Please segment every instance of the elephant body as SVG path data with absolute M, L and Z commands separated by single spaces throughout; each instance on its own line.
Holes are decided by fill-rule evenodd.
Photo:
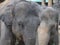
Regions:
M 53 6 L 54 10 L 55 8 L 57 12 L 58 10 L 59 16 L 58 18 L 59 18 L 58 20 L 59 20 L 58 24 L 59 23 L 60 26 L 60 2 L 59 0 L 59 3 L 55 3 Z
M 23 1 L 17 0 L 13 1 L 15 0 L 10 0 L 10 2 L 5 4 L 6 5 L 1 4 L 4 6 L 0 7 L 1 12 L 0 10 L 0 18 L 2 21 L 2 26 L 1 24 L 2 28 L 2 29 L 1 33 L 2 31 L 1 36 L 1 40 L 0 45 L 16 45 L 14 44 L 19 45 L 35 45 L 35 43 L 38 45 L 36 42 L 38 42 L 37 38 L 38 40 L 39 38 L 39 37 L 37 37 L 42 35 L 38 35 L 41 34 L 38 32 L 38 29 L 42 26 L 40 25 L 42 22 L 43 20 L 45 24 L 47 29 L 47 32 L 44 33 L 47 33 L 49 35 L 45 35 L 46 37 L 44 42 L 43 43 L 47 44 L 49 40 L 50 38 L 51 40 L 52 35 L 51 37 L 51 32 L 52 32 L 54 36 L 53 38 L 55 39 L 52 39 L 55 40 L 56 39 L 57 41 L 57 38 L 54 38 L 55 36 L 58 36 L 54 34 L 57 33 L 57 27 L 54 26 L 57 26 L 58 19 L 57 18 L 58 14 L 57 13 L 54 9 L 50 8 L 52 9 L 45 7 L 47 8 L 43 7 L 43 8 L 38 4 L 34 2 Z M 49 44 L 52 44 L 50 42 L 52 41 L 50 41 Z M 51 28 L 52 26 L 53 28 L 54 29 Z M 40 40 L 39 43 L 41 43 Z M 43 31 L 45 31 L 44 29 Z M 37 36 L 37 32 L 38 34 Z M 57 45 L 57 43 L 55 44 Z M 41 39 L 43 38 L 41 38 L 40 36 Z
M 39 17 L 40 17 L 40 22 L 41 22 L 39 27 L 38 28 L 37 32 L 39 33 L 37 33 L 38 37 L 37 35 L 38 40 L 37 38 L 38 42 L 41 42 L 37 44 L 41 45 L 39 44 L 46 45 L 54 45 L 52 44 L 58 45 L 58 15 L 59 15 L 57 11 L 53 8 L 51 7 L 47 7 L 42 13 Z M 40 35 L 40 36 L 39 37 L 39 35 Z M 40 38 L 41 38 L 41 39 L 40 40 Z

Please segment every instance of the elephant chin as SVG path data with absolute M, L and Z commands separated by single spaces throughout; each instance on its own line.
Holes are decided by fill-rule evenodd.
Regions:
M 49 33 L 48 35 L 49 29 L 49 28 L 45 21 L 42 21 L 40 24 L 39 28 L 38 26 L 37 35 L 37 42 L 39 42 L 35 44 L 38 45 L 36 44 L 40 45 L 48 45 L 49 40 L 50 38 L 49 39 L 50 35 Z

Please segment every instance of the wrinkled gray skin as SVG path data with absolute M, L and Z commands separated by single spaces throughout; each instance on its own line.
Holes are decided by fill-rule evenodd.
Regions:
M 3 21 L 1 21 L 1 35 L 0 42 L 1 40 L 0 45 L 12 45 L 12 43 L 10 43 L 14 40 L 12 39 L 13 37 L 11 31 L 11 30 L 12 29 L 8 28 L 7 27 Z M 10 30 L 9 31 L 9 29 L 10 29 Z
M 24 41 L 25 45 L 35 45 L 36 40 L 35 39 L 36 39 L 36 31 L 37 31 L 37 28 L 39 25 L 40 24 L 40 20 L 39 20 L 39 14 L 41 14 L 41 12 L 42 10 L 41 10 L 42 8 L 40 8 L 40 5 L 38 5 L 37 3 L 34 3 L 34 2 L 19 2 L 18 4 L 17 2 L 13 3 L 13 0 L 12 3 L 11 2 L 9 4 L 7 4 L 7 6 L 0 8 L 1 11 L 0 15 L 2 16 L 0 18 L 4 22 L 5 28 L 7 28 L 7 30 L 6 30 L 7 34 L 8 34 L 7 36 L 2 38 L 2 41 L 3 42 L 2 45 L 6 44 L 5 45 L 15 45 L 15 43 L 14 44 L 11 43 L 15 42 L 15 39 L 14 39 L 16 37 L 16 38 L 19 42 L 20 43 L 20 40 L 23 40 Z M 7 43 L 4 42 L 6 41 L 6 37 L 7 37 L 8 40 L 7 40 Z M 13 41 L 10 42 L 10 43 L 8 42 L 11 39 L 11 40 L 13 39 Z M 45 18 L 46 17 L 40 16 L 40 19 L 41 17 Z M 13 19 L 13 24 L 12 24 L 12 19 Z M 3 9 L 4 11 L 2 12 L 2 10 L 1 9 Z M 12 31 L 14 32 L 12 33 Z M 10 35 L 9 37 L 8 35 Z M 12 16 L 12 15 L 14 15 Z M 14 17 L 12 18 L 12 17 Z M 51 17 L 51 18 L 53 18 Z M 9 30 L 7 31 L 7 30 Z M 11 31 L 11 30 L 13 30 Z M 8 32 L 10 32 L 8 33 Z M 14 35 L 13 34 L 14 33 Z M 5 38 L 3 39 L 3 38 Z M 21 6 L 20 6 L 21 5 Z M 14 19 L 13 18 L 14 18 Z M 49 21 L 48 21 L 49 22 Z M 54 22 L 54 21 L 53 21 Z M 50 26 L 50 25 L 49 25 Z M 12 29 L 11 29 L 12 28 Z M 55 29 L 55 28 L 54 28 Z M 54 32 L 54 31 L 53 31 Z M 6 33 L 5 33 L 6 34 Z M 2 35 L 2 34 L 1 34 Z M 4 35 L 5 36 L 5 35 Z M 4 39 L 5 39 L 5 40 Z M 3 40 L 4 40 L 4 41 Z M 9 43 L 9 44 L 8 43 Z M 19 45 L 19 44 L 18 45 Z
M 3 2 L 3 4 L 1 4 L 0 9 L 0 19 L 3 21 L 0 23 L 4 24 L 0 26 L 4 29 L 2 29 L 0 28 L 1 33 L 0 37 L 1 36 L 0 40 L 1 38 L 0 42 L 0 45 L 15 45 L 14 41 L 15 43 L 15 37 L 12 32 L 12 22 L 13 16 L 12 12 L 14 11 L 12 11 L 15 3 L 17 3 L 21 0 L 14 1 L 16 0 L 9 0 L 9 3 L 8 0 L 5 0 L 8 2 Z M 3 32 L 5 33 L 2 33 Z
M 15 35 L 17 39 L 21 40 L 21 37 L 20 36 L 22 35 L 25 45 L 35 45 L 36 39 L 36 35 L 37 27 L 39 26 L 40 22 L 39 18 L 39 14 L 41 11 L 40 5 L 36 4 L 38 3 L 30 2 L 21 2 L 17 4 L 16 5 L 14 11 L 14 15 L 15 15 L 13 20 L 12 29 L 12 30 Z M 19 5 L 20 5 L 20 6 L 19 7 Z
M 12 16 L 9 15 L 12 15 L 11 11 L 10 11 L 11 9 L 10 10 L 8 6 L 2 9 L 0 13 L 0 18 L 3 22 L 2 21 L 3 25 L 1 25 L 3 29 L 1 29 L 1 42 L 0 45 L 12 45 L 11 42 L 12 41 L 12 33 L 11 33 L 11 29 L 10 28 L 12 27 L 10 25 L 11 25 L 11 21 L 12 21 Z M 4 11 L 3 13 L 1 13 L 3 9 Z M 4 32 L 4 34 L 2 32 Z M 7 28 L 5 29 L 5 28 Z M 11 8 L 11 7 L 10 8 Z M 4 32 L 5 31 L 5 32 Z M 3 36 L 3 37 L 2 37 Z
M 0 7 L 0 10 L 1 12 L 0 12 L 0 18 L 4 23 L 6 25 L 7 30 L 5 30 L 6 32 L 5 33 L 7 32 L 8 35 L 6 35 L 6 37 L 2 38 L 1 45 L 4 45 L 5 44 L 5 45 L 15 45 L 10 42 L 8 42 L 9 39 L 11 41 L 13 39 L 13 42 L 16 40 L 13 38 L 14 35 L 12 34 L 12 32 L 11 32 L 11 27 L 12 27 L 12 19 L 14 18 L 12 16 L 14 16 L 14 12 L 13 11 L 14 10 L 15 4 L 19 6 L 19 4 L 16 4 L 20 2 L 20 0 L 10 0 L 10 2 L 6 4 L 5 2 L 5 5 Z M 24 39 L 24 41 L 26 41 L 26 43 L 27 45 L 32 41 L 32 43 L 36 42 L 34 40 L 36 39 L 32 39 L 35 38 L 36 35 L 35 34 L 36 32 L 35 32 L 37 28 L 39 21 L 38 21 L 39 19 L 37 18 L 39 14 L 40 11 L 40 6 L 37 4 L 36 3 L 28 2 L 29 4 L 28 4 L 29 9 L 28 8 L 26 8 L 26 6 L 25 6 L 25 8 L 27 10 L 25 15 L 34 15 L 33 17 L 31 16 L 31 19 L 30 19 L 30 17 L 26 18 L 29 19 L 27 20 L 26 23 L 28 20 L 31 20 L 31 22 L 30 23 L 28 22 L 28 24 L 25 25 L 28 25 L 28 26 L 26 26 L 29 29 L 28 27 L 29 25 L 31 25 L 32 27 L 31 27 L 32 29 L 30 29 L 35 31 L 31 31 L 31 32 L 29 31 L 31 34 L 28 33 L 27 34 L 30 34 L 26 36 L 26 31 L 25 31 L 25 35 L 23 35 L 27 37 L 27 39 L 26 40 Z M 28 36 L 31 35 L 33 33 L 33 35 L 29 37 L 33 37 L 31 38 L 31 41 L 29 40 L 30 42 L 27 41 L 28 40 Z M 35 24 L 34 25 L 31 25 L 33 23 L 35 22 Z M 6 37 L 8 38 L 7 41 L 6 41 Z M 22 5 L 24 5 L 24 1 Z M 24 9 L 22 9 L 23 11 Z M 9 34 L 10 36 L 8 36 Z M 5 42 L 7 42 L 6 44 Z M 30 13 L 30 14 L 27 13 Z M 29 6 L 29 5 L 31 5 Z M 15 9 L 16 9 L 17 7 Z M 32 9 L 30 10 L 30 9 Z M 23 13 L 24 13 L 25 11 Z M 30 24 L 28 25 L 28 24 Z M 3 27 L 3 28 L 5 28 Z M 8 32 L 10 32 L 8 33 Z M 11 35 L 10 34 L 11 33 Z M 3 36 L 1 35 L 1 36 Z M 25 4 L 26 5 L 26 4 Z M 23 7 L 23 6 L 22 6 Z M 41 8 L 42 9 L 42 8 Z M 16 11 L 17 12 L 17 11 Z M 32 12 L 31 11 L 32 11 Z M 18 13 L 19 14 L 19 13 Z M 22 14 L 23 15 L 23 14 Z M 23 16 L 24 17 L 24 16 Z M 35 17 L 34 16 L 35 16 Z M 17 17 L 16 17 L 17 18 Z M 33 17 L 34 17 L 34 18 Z M 36 19 L 35 19 L 36 18 Z M 34 20 L 34 21 L 33 20 Z M 33 22 L 32 21 L 33 21 Z M 35 21 L 36 21 L 36 22 Z M 14 22 L 15 23 L 15 22 Z M 36 26 L 35 25 L 36 25 Z M 34 28 L 33 27 L 34 27 Z M 36 28 L 35 28 L 36 27 Z M 26 30 L 26 29 L 25 29 Z M 8 31 L 7 31 L 8 30 Z M 17 30 L 18 31 L 18 30 Z M 20 31 L 19 32 L 20 32 Z M 34 32 L 34 33 L 33 33 Z M 16 35 L 16 34 L 15 34 Z M 10 39 L 11 39 L 11 40 Z M 33 41 L 32 40 L 33 40 Z M 3 42 L 3 43 L 2 42 Z M 28 43 L 28 44 L 27 44 Z M 33 45 L 33 44 L 32 45 Z
M 60 24 L 60 0 L 59 3 L 55 3 L 53 6 L 53 8 L 55 8 L 59 13 L 59 18 L 58 16 L 59 20 L 59 26 Z
M 1 45 L 15 45 L 15 43 L 14 44 L 12 44 L 16 40 L 14 39 L 15 37 L 13 38 L 14 35 L 13 34 L 14 32 L 15 36 L 19 39 L 20 39 L 21 37 L 19 37 L 22 33 L 24 37 L 23 38 L 26 45 L 29 45 L 29 44 L 31 45 L 31 44 L 34 45 L 35 44 L 35 37 L 36 35 L 35 34 L 36 34 L 36 29 L 37 29 L 39 23 L 39 18 L 38 18 L 38 15 L 40 11 L 40 6 L 37 4 L 36 3 L 32 3 L 32 2 L 22 2 L 21 3 L 19 2 L 19 3 L 15 2 L 13 3 L 13 1 L 7 4 L 6 4 L 6 6 L 5 5 L 0 8 L 1 12 L 0 12 L 0 18 L 4 23 L 5 28 L 6 28 L 5 33 L 6 35 L 5 35 L 3 33 L 4 37 L 1 39 Z M 23 22 L 23 23 L 22 23 L 20 28 L 22 28 L 22 30 L 19 31 L 18 33 L 19 35 L 18 36 L 16 36 L 17 35 L 17 32 L 14 31 L 17 29 L 17 31 L 18 31 L 19 28 L 17 28 L 17 25 L 16 25 L 16 29 L 14 28 L 15 30 L 14 29 L 12 34 L 12 29 L 11 28 L 12 28 L 12 19 L 13 19 L 13 22 L 15 22 L 13 23 L 13 27 L 15 27 L 14 25 L 16 24 L 16 21 L 17 21 L 17 24 L 18 24 L 18 21 L 20 20 L 20 23 Z M 22 10 L 19 10 L 17 11 L 17 9 L 21 9 L 22 8 Z M 15 16 L 14 19 L 13 19 L 13 16 Z M 21 8 L 19 7 L 21 5 Z M 20 11 L 23 13 L 20 13 Z M 2 33 L 4 30 L 2 30 Z M 7 41 L 6 41 L 6 38 L 7 38 Z M 15 4 L 17 5 L 15 6 Z M 24 18 L 23 20 L 22 18 Z M 18 26 L 19 27 L 20 24 Z M 24 27 L 24 29 L 22 27 Z M 19 34 L 21 32 L 21 34 Z M 25 33 L 23 34 L 23 32 Z M 19 20 L 18 17 L 19 17 Z M 14 20 L 17 19 L 17 20 Z M 19 4 L 21 4 L 19 5 Z M 24 6 L 24 5 L 26 5 Z M 14 7 L 16 7 L 14 8 Z M 16 9 L 14 10 L 14 9 Z M 14 12 L 14 11 L 16 11 Z M 24 13 L 26 13 L 24 14 Z M 30 28 L 32 28 L 30 29 Z M 23 31 L 23 30 L 25 30 Z M 33 30 L 35 30 L 33 31 Z M 26 32 L 28 32 L 26 33 Z M 2 36 L 2 34 L 1 35 Z M 31 35 L 29 36 L 29 35 Z M 25 39 L 25 38 L 27 38 Z M 11 40 L 13 40 L 11 41 Z M 33 41 L 31 42 L 31 41 Z M 30 43 L 32 43 L 30 44 Z M 26 4 L 27 4 L 27 5 Z M 18 6 L 18 7 L 17 6 Z M 25 8 L 24 8 L 25 7 Z M 24 10 L 25 10 L 25 11 Z M 22 12 L 23 11 L 23 12 Z M 22 15 L 22 16 L 21 15 Z M 17 17 L 16 16 L 17 16 Z M 21 16 L 21 17 L 20 16 Z M 23 16 L 23 17 L 22 16 Z M 22 18 L 21 18 L 22 17 Z M 21 19 L 20 19 L 21 18 Z M 4 28 L 4 27 L 3 27 Z M 31 31 L 32 30 L 32 31 Z M 7 33 L 7 34 L 6 33 Z M 6 36 L 6 37 L 5 36 Z M 18 37 L 19 37 L 19 38 Z M 9 41 L 10 41 L 10 42 Z M 6 42 L 6 43 L 5 43 Z
M 54 43 L 55 45 L 58 45 L 58 12 L 56 10 L 51 7 L 49 7 L 47 8 L 42 12 L 42 14 L 39 16 L 40 17 L 40 22 L 43 22 L 43 24 L 41 23 L 37 31 L 39 32 L 38 30 L 47 31 L 43 33 L 44 36 L 48 36 L 46 38 L 45 37 L 42 45 L 47 45 L 48 44 L 48 45 L 52 45 Z M 43 30 L 40 27 L 42 27 L 44 29 L 44 27 L 49 30 Z M 42 40 L 43 38 L 41 38 L 41 37 L 43 37 L 43 36 L 40 36 L 41 39 L 39 40 L 41 45 L 41 41 L 40 40 Z M 50 40 L 49 40 L 49 35 L 50 35 Z M 46 40 L 46 43 L 44 43 L 45 40 Z M 45 26 L 42 26 L 44 24 Z M 49 43 L 47 41 L 49 41 Z M 44 35 L 47 34 L 47 35 Z M 41 33 L 41 31 L 40 32 Z M 48 32 L 46 33 L 46 32 Z M 48 27 L 48 28 L 47 28 Z M 50 33 L 50 34 L 49 33 Z M 48 34 L 49 34 L 49 35 Z

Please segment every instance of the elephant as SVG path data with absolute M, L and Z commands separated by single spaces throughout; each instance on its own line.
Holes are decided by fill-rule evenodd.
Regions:
M 2 20 L 2 22 L 4 24 L 4 27 L 1 28 L 6 28 L 6 29 L 4 29 L 5 30 L 5 35 L 1 34 L 1 37 L 4 36 L 3 38 L 1 38 L 1 43 L 0 43 L 1 45 L 15 45 L 15 43 L 17 43 L 16 41 L 18 41 L 18 44 L 17 45 L 20 45 L 21 44 L 21 45 L 31 45 L 31 44 L 34 45 L 35 44 L 35 36 L 37 36 L 35 35 L 37 33 L 35 32 L 39 24 L 39 18 L 38 18 L 39 17 L 39 12 L 41 12 L 40 5 L 38 5 L 37 3 L 34 2 L 21 1 L 22 2 L 18 1 L 18 0 L 15 2 L 12 0 L 13 1 L 8 3 L 8 0 L 6 0 L 6 2 L 4 2 L 1 4 L 2 6 L 0 8 L 1 11 L 0 11 L 0 18 Z M 22 15 L 22 18 L 24 18 L 25 17 L 25 21 L 24 22 L 25 22 L 25 24 L 22 24 L 21 28 L 22 30 L 21 30 L 18 32 L 18 36 L 16 36 L 17 34 L 14 29 L 16 29 L 14 28 L 15 26 L 14 25 L 15 25 L 16 21 L 20 20 L 20 21 L 23 21 L 24 19 L 23 20 L 19 19 L 16 16 L 19 16 L 19 18 L 21 18 L 20 15 Z M 22 6 L 22 10 L 18 10 L 18 9 L 21 9 Z M 22 29 L 22 27 L 24 27 L 25 29 Z M 19 14 L 19 12 L 22 12 L 22 13 Z M 3 32 L 3 29 L 2 30 L 1 32 Z M 19 7 L 19 4 L 20 4 L 20 7 Z M 15 20 L 15 19 L 18 19 L 18 20 Z M 23 36 L 22 33 L 24 33 Z M 19 2 L 17 3 L 17 1 Z M 4 6 L 3 4 L 5 4 Z M 26 18 L 26 16 L 28 17 Z M 30 28 L 32 28 L 31 30 Z M 34 30 L 33 32 L 32 30 Z M 26 33 L 26 31 L 28 32 Z M 21 32 L 21 34 L 19 32 Z M 8 40 L 6 41 L 6 39 Z M 24 44 L 24 42 L 26 43 Z M 28 35 L 25 35 L 28 34 Z M 26 5 L 24 6 L 24 5 Z M 26 6 L 28 6 L 26 7 Z M 24 10 L 26 10 L 24 11 Z M 15 22 L 13 23 L 13 22 Z M 19 24 L 17 23 L 17 24 Z M 28 23 L 26 24 L 26 23 Z M 29 27 L 31 27 L 29 28 Z M 6 34 L 6 33 L 8 33 Z M 33 34 L 31 35 L 31 34 Z M 5 37 L 5 36 L 7 36 Z M 25 39 L 25 38 L 27 38 Z M 31 41 L 33 41 L 31 42 Z M 32 43 L 30 44 L 30 43 Z M 11 1 L 11 0 L 10 1 Z M 14 2 L 14 3 L 13 2 Z M 18 7 L 17 6 L 18 6 Z M 25 8 L 24 8 L 25 7 Z M 22 11 L 23 11 L 23 12 Z M 25 14 L 24 13 L 25 13 Z M 18 14 L 18 15 L 17 14 Z M 25 16 L 24 16 L 25 15 Z M 1 26 L 2 26 L 2 25 Z M 17 25 L 16 25 L 17 26 Z M 23 26 L 24 25 L 24 26 Z M 24 26 L 25 26 L 25 27 Z M 18 31 L 18 30 L 17 30 Z M 24 31 L 23 31 L 24 30 Z M 21 31 L 22 31 L 22 32 Z M 30 35 L 30 36 L 29 36 Z M 24 37 L 23 37 L 24 36 Z M 31 38 L 31 39 L 30 39 Z M 9 41 L 10 41 L 10 42 Z M 5 43 L 6 42 L 6 43 Z M 23 44 L 22 43 L 23 43 Z
M 54 42 L 55 45 L 57 45 L 58 44 L 58 34 L 57 34 L 58 32 L 57 32 L 57 28 L 58 26 L 57 26 L 57 23 L 58 23 L 58 12 L 56 12 L 56 10 L 51 7 L 51 8 L 44 7 L 43 8 L 39 5 L 38 6 L 35 5 L 35 3 L 32 3 L 32 2 L 21 2 L 16 5 L 14 13 L 15 16 L 14 15 L 13 24 L 12 24 L 12 30 L 18 40 L 18 39 L 21 40 L 20 36 L 21 37 L 21 34 L 25 43 L 25 45 L 35 45 L 35 42 L 36 42 L 36 37 L 37 35 L 36 35 L 37 32 L 40 35 L 37 31 L 35 32 L 35 30 L 37 30 L 38 27 L 42 21 L 45 21 L 48 22 L 48 24 L 46 28 L 51 29 L 49 30 L 49 33 L 47 33 L 49 38 L 48 38 L 48 41 L 47 42 L 49 43 L 46 43 L 46 44 L 51 45 L 52 44 L 52 40 Z M 52 15 L 50 17 L 45 17 L 48 16 L 49 14 Z M 19 5 L 22 5 L 22 6 L 19 6 Z M 31 15 L 34 15 L 34 16 L 31 16 Z M 31 30 L 34 29 L 34 31 Z M 32 5 L 32 7 L 30 5 Z M 36 13 L 38 14 L 36 15 Z M 51 12 L 52 14 L 50 14 Z M 41 18 L 39 19 L 39 17 Z M 45 18 L 46 20 L 44 20 Z M 35 21 L 36 21 L 36 24 Z M 31 27 L 34 27 L 34 28 Z M 29 5 L 29 4 L 31 4 Z M 45 10 L 43 11 L 43 10 Z M 35 11 L 37 11 L 35 12 Z M 50 11 L 48 12 L 48 11 Z M 16 12 L 18 12 L 16 13 Z M 47 13 L 45 14 L 45 13 Z M 39 16 L 37 17 L 37 16 Z M 43 18 L 43 20 L 42 19 Z M 35 26 L 37 26 L 35 27 Z M 55 34 L 55 33 L 57 33 Z M 34 8 L 33 7 L 34 7 Z M 41 7 L 41 8 L 40 7 Z M 51 9 L 51 10 L 50 10 Z M 52 12 L 51 11 L 52 11 Z M 34 12 L 34 13 L 33 12 Z M 53 13 L 52 12 L 53 12 Z M 41 14 L 42 13 L 42 14 Z M 44 15 L 44 16 L 43 16 Z M 36 17 L 35 17 L 36 16 Z M 52 17 L 53 16 L 53 17 Z M 35 19 L 36 18 L 36 19 Z M 51 19 L 52 18 L 52 19 Z M 48 20 L 47 20 L 48 19 Z M 34 22 L 33 21 L 34 21 Z M 50 21 L 51 21 L 51 22 Z M 53 21 L 53 22 L 52 22 Z M 47 23 L 46 23 L 47 24 Z M 33 25 L 34 24 L 34 25 Z M 49 27 L 48 27 L 49 26 Z M 55 26 L 56 26 L 56 27 Z M 35 29 L 34 28 L 35 28 Z M 53 29 L 52 29 L 53 28 Z M 50 31 L 51 30 L 51 31 Z M 46 33 L 46 32 L 45 32 Z M 50 33 L 50 34 L 49 34 Z M 52 37 L 53 36 L 53 37 Z M 35 40 L 34 39 L 35 39 Z M 55 40 L 56 39 L 56 40 Z M 46 41 L 46 40 L 45 40 Z M 49 42 L 48 42 L 49 41 Z M 38 45 L 38 44 L 37 45 Z
M 57 10 L 59 13 L 59 18 L 58 16 L 59 20 L 58 18 L 59 22 L 58 22 L 60 26 L 60 0 L 59 3 L 55 3 L 53 6 L 53 8 Z
M 0 18 L 4 23 L 5 28 L 7 28 L 8 30 L 7 34 L 9 34 L 7 35 L 8 37 L 4 37 L 4 39 L 3 38 L 1 43 L 2 43 L 2 45 L 6 44 L 6 45 L 15 45 L 15 43 L 16 43 L 16 45 L 35 45 L 35 42 L 36 42 L 37 27 L 38 28 L 38 26 L 41 24 L 41 21 L 40 20 L 42 20 L 42 17 L 44 19 L 45 17 L 41 15 L 41 12 L 42 14 L 45 14 L 45 13 L 42 13 L 42 12 L 45 12 L 41 10 L 45 9 L 45 8 L 41 8 L 41 6 L 38 4 L 34 2 L 22 1 L 21 2 L 18 0 L 16 2 L 12 1 L 11 3 L 6 4 L 6 6 L 5 5 L 4 6 L 0 7 L 1 12 L 0 12 Z M 49 26 L 52 25 L 53 26 L 54 23 L 53 24 L 50 24 L 50 23 L 52 23 L 52 22 L 49 22 L 53 20 L 53 22 L 56 20 L 54 15 L 51 14 L 52 15 L 51 18 L 52 18 L 50 21 L 48 21 L 49 23 L 48 24 L 50 24 L 50 25 L 47 26 Z M 10 38 L 11 42 L 7 42 L 7 43 L 5 43 L 5 41 L 2 41 L 7 38 L 9 40 Z M 39 16 L 41 19 L 39 19 Z M 55 33 L 55 30 L 53 31 Z M 54 18 L 52 16 L 54 16 Z M 50 31 L 51 33 L 52 31 Z M 9 37 L 8 35 L 10 35 Z M 55 19 L 55 20 L 52 19 Z M 55 28 L 52 28 L 55 29 Z M 7 30 L 4 30 L 7 31 Z M 10 44 L 7 44 L 10 43 Z M 18 3 L 17 2 L 18 1 Z M 10 32 L 8 33 L 8 32 Z M 2 36 L 2 34 L 1 35 Z M 16 41 L 18 41 L 16 42 Z M 52 12 L 53 12 L 53 11 Z M 55 14 L 55 13 L 54 13 Z M 46 16 L 46 15 L 45 15 Z M 48 19 L 49 20 L 49 19 Z M 57 21 L 56 22 L 57 22 Z M 5 35 L 4 36 L 5 36 Z M 3 42 L 3 43 L 2 43 Z
M 26 45 L 35 45 L 36 39 L 36 35 L 37 27 L 39 26 L 40 22 L 39 17 L 40 12 L 41 14 L 42 8 L 40 8 L 40 5 L 34 2 L 30 2 L 26 1 L 28 2 L 25 1 L 23 2 L 21 2 L 17 4 L 16 5 L 14 9 L 14 17 L 12 23 L 12 31 L 16 37 L 18 41 L 21 40 L 23 40 L 25 44 Z M 20 5 L 20 6 L 19 7 L 19 5 Z M 22 37 L 22 38 L 21 39 L 21 37 Z
M 44 11 L 43 10 L 39 17 L 40 19 L 40 25 L 37 30 L 37 40 L 36 45 L 54 45 L 52 44 L 57 45 L 58 45 L 58 18 L 59 14 L 55 9 L 51 7 L 47 7 Z
M 15 43 L 15 37 L 13 33 L 12 32 L 12 22 L 13 16 L 12 12 L 13 14 L 13 9 L 15 5 L 13 4 L 15 3 L 17 3 L 22 0 L 16 0 L 18 1 L 12 0 L 6 0 L 0 4 L 0 17 L 1 23 L 4 25 L 0 25 L 1 26 L 0 28 L 1 36 L 0 34 L 1 38 L 0 37 L 1 41 L 0 39 L 0 45 L 15 45 L 14 41 Z M 1 27 L 4 28 L 4 29 L 1 29 Z M 3 31 L 4 33 L 4 34 L 2 33 Z M 2 37 L 3 35 L 3 39 Z M 3 26 L 4 27 L 2 27 L 2 26 Z M 7 29 L 5 29 L 5 28 L 6 28 Z M 6 32 L 4 32 L 4 31 L 5 31 Z M 9 43 L 9 41 L 10 41 L 10 42 Z

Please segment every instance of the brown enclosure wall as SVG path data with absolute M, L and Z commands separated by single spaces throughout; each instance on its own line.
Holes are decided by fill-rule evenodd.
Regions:
M 6 0 L 0 0 L 0 3 L 4 1 Z

